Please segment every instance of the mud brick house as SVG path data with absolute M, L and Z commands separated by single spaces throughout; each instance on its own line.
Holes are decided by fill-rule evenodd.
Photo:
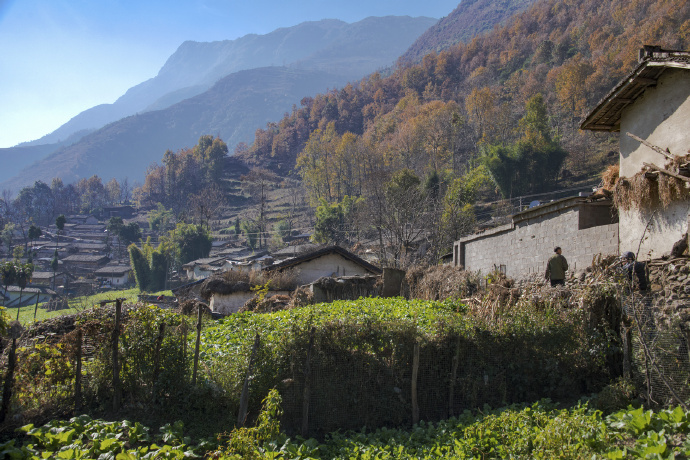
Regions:
M 339 277 L 346 276 L 378 275 L 382 273 L 381 269 L 367 262 L 356 255 L 338 246 L 330 246 L 321 249 L 303 254 L 266 267 L 264 271 L 274 271 L 295 270 L 298 284 L 308 284 L 322 277 Z
M 669 156 L 685 157 L 690 149 L 690 52 L 666 50 L 653 46 L 646 46 L 640 51 L 638 64 L 632 72 L 618 83 L 589 114 L 580 126 L 582 130 L 619 132 L 620 178 L 631 178 L 646 168 L 656 169 L 657 180 L 664 180 L 668 177 L 658 179 L 658 169 L 663 167 Z M 690 209 L 690 201 L 683 199 L 666 206 L 655 206 L 644 210 L 637 207 L 619 210 L 620 226 L 620 252 L 636 251 L 641 242 L 639 258 L 656 258 L 670 251 L 674 242 L 678 241 L 688 229 L 688 213 Z M 659 147 L 660 152 L 649 146 Z

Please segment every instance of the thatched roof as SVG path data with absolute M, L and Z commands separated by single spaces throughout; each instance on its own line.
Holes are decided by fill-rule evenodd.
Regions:
M 228 295 L 237 292 L 251 292 L 251 287 L 249 283 L 244 281 L 230 282 L 221 275 L 208 278 L 202 283 L 200 291 L 202 298 L 208 300 L 215 294 Z

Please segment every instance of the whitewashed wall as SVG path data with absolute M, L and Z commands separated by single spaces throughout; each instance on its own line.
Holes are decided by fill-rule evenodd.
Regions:
M 209 307 L 213 313 L 216 313 L 226 315 L 237 313 L 244 304 L 256 296 L 254 292 L 249 291 L 247 292 L 237 292 L 229 294 L 214 294 L 211 298 Z M 291 291 L 269 291 L 265 296 L 270 297 L 277 295 L 290 295 Z
M 667 160 L 663 156 L 629 137 L 625 133 L 630 132 L 663 149 L 668 149 L 672 154 L 685 155 L 690 147 L 690 70 L 666 69 L 658 81 L 656 87 L 648 87 L 644 93 L 622 112 L 620 139 L 620 177 L 632 177 L 642 169 L 644 161 L 662 167 Z M 641 241 L 639 257 L 643 259 L 658 257 L 672 249 L 672 245 L 688 230 L 687 217 L 690 210 L 690 202 L 681 202 L 664 209 L 660 208 L 655 213 L 635 210 L 620 212 L 620 252 L 631 251 L 636 252 Z

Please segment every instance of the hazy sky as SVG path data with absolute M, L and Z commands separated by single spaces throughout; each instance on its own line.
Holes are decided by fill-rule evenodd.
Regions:
M 265 34 L 280 27 L 292 26 L 304 21 L 336 18 L 348 22 L 355 22 L 369 16 L 403 15 L 439 18 L 446 16 L 457 6 L 457 0 L 141 0 L 0 0 L 0 147 L 7 147 L 38 138 L 56 129 L 78 113 L 97 104 L 113 102 L 129 88 L 155 76 L 166 60 L 184 40 L 207 41 L 234 39 L 249 33 Z

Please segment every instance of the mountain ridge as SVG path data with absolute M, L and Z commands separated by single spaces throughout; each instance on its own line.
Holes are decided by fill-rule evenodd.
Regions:
M 369 18 L 350 24 L 337 20 L 326 20 L 303 23 L 298 27 L 284 28 L 265 35 L 255 35 L 243 41 L 210 42 L 210 48 L 226 49 L 225 54 L 236 55 L 238 51 L 222 47 L 242 47 L 241 53 L 252 54 L 257 50 L 244 46 L 247 42 L 259 40 L 264 51 L 274 46 L 281 47 L 281 51 L 270 56 L 304 57 L 288 66 L 272 66 L 281 69 L 294 68 L 300 70 L 302 78 L 307 78 L 312 69 L 317 85 L 302 94 L 289 93 L 273 99 L 285 103 L 279 108 L 275 107 L 265 115 L 258 117 L 252 115 L 241 121 L 243 128 L 234 130 L 226 140 L 231 146 L 240 141 L 249 141 L 255 129 L 271 119 L 278 118 L 293 105 L 305 96 L 356 80 L 373 71 L 394 63 L 398 56 L 425 30 L 434 23 L 435 19 L 387 16 L 382 18 Z M 181 102 L 199 95 L 213 87 L 205 82 L 226 67 L 221 66 L 228 60 L 217 52 L 200 57 L 211 69 L 193 82 L 196 86 L 179 87 L 168 84 L 165 90 L 150 90 L 156 82 L 171 76 L 184 60 L 182 55 L 195 50 L 201 42 L 187 41 L 173 54 L 159 71 L 160 79 L 153 78 L 132 87 L 112 105 L 101 105 L 88 109 L 54 132 L 55 140 L 68 138 L 70 130 L 81 129 L 92 134 L 103 128 L 81 124 L 87 119 L 102 123 L 104 128 L 130 115 L 168 109 Z M 26 161 L 18 179 L 0 172 L 0 186 L 16 188 L 34 182 L 35 164 Z M 182 145 L 175 141 L 150 145 L 156 151 L 145 153 L 137 146 L 132 147 L 142 155 L 148 155 L 149 160 L 144 167 L 154 161 L 159 161 L 166 148 L 174 150 L 195 143 L 197 138 Z M 67 160 L 64 153 L 71 149 L 73 160 L 89 148 L 77 144 L 70 146 L 60 145 L 53 151 Z M 386 46 L 374 47 L 372 41 L 377 39 L 374 28 L 385 30 L 385 36 L 379 35 L 379 41 Z M 13 154 L 12 148 L 5 150 L 4 161 L 24 158 Z M 131 107 L 130 101 L 136 101 L 138 110 L 128 115 L 123 113 L 124 107 Z M 60 171 L 74 179 L 81 177 L 67 172 L 63 165 L 51 168 L 54 172 Z M 108 110 L 117 110 L 118 120 L 107 120 Z M 127 175 L 141 178 L 144 173 L 143 168 Z M 315 39 L 309 30 L 319 30 L 318 36 L 326 40 Z M 249 127 L 246 120 L 260 120 L 257 125 Z M 361 59 L 354 50 L 369 52 Z M 40 174 L 41 180 L 47 180 L 45 168 L 38 168 L 44 171 Z M 256 107 L 270 105 L 270 101 L 263 100 Z M 314 43 L 309 49 L 303 46 L 305 40 Z M 326 31 L 328 23 L 336 26 L 334 30 Z M 271 61 L 271 57 L 264 53 L 263 61 Z M 96 166 L 93 174 L 104 173 Z M 90 138 L 83 143 L 89 146 L 94 138 Z M 174 93 L 167 90 L 176 87 Z M 126 123 L 118 126 L 130 126 Z M 330 47 L 319 53 L 326 46 Z M 197 65 L 190 65 L 191 70 Z M 327 79 L 325 73 L 331 74 Z M 253 109 L 245 107 L 244 111 Z

